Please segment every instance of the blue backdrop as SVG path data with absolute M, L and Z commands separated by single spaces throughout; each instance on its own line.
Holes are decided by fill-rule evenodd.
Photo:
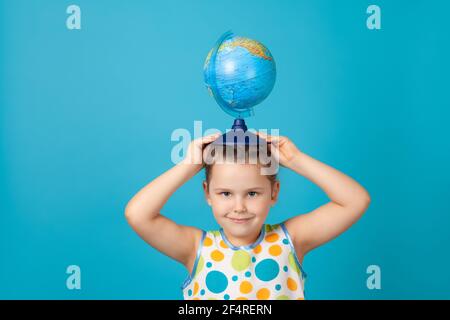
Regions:
M 217 106 L 204 87 L 202 70 L 204 59 L 218 37 L 226 30 L 261 41 L 270 49 L 277 63 L 277 80 L 272 94 L 254 110 L 256 115 L 246 121 L 250 128 L 280 128 L 280 134 L 290 137 L 302 151 L 353 177 L 371 193 L 372 204 L 361 220 L 341 236 L 305 256 L 306 299 L 389 299 L 450 298 L 449 245 L 450 148 L 448 140 L 449 100 L 449 1 L 332 1 L 129 1 L 107 0 L 45 1 L 0 1 L 0 299 L 182 299 L 180 286 L 187 274 L 184 267 L 150 247 L 135 234 L 124 218 L 125 204 L 139 189 L 173 165 L 169 156 L 175 144 L 170 138 L 174 129 L 185 128 L 193 133 L 194 120 L 203 120 L 203 128 L 229 129 L 233 120 Z M 282 168 L 280 201 L 269 214 L 268 223 L 275 223 L 317 207 L 328 201 L 326 194 L 308 180 Z M 218 228 L 200 189 L 203 171 L 177 190 L 161 212 L 179 223 L 207 229 Z M 66 267 L 77 264 L 81 269 L 81 290 L 66 289 Z M 73 3 L 81 7 L 81 30 L 66 29 L 67 7 Z M 381 8 L 381 30 L 368 30 L 366 8 L 373 3 Z M 372 264 L 381 267 L 381 290 L 368 290 L 366 268 Z

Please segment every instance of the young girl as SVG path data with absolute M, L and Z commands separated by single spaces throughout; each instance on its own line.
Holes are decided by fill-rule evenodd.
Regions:
M 281 136 L 273 136 L 257 133 L 267 143 L 281 165 L 294 171 L 318 185 L 330 198 L 329 202 L 308 213 L 294 216 L 282 222 L 272 225 L 264 224 L 271 206 L 276 203 L 280 187 L 276 174 L 268 175 L 261 174 L 261 168 L 268 165 L 257 161 L 243 163 L 227 159 L 222 162 L 205 163 L 204 158 L 205 147 L 221 135 L 217 134 L 197 139 L 191 142 L 185 159 L 141 189 L 128 203 L 125 212 L 129 224 L 144 240 L 156 249 L 183 264 L 189 273 L 181 287 L 185 299 L 304 299 L 304 283 L 306 275 L 301 266 L 304 256 L 313 249 L 340 235 L 359 219 L 367 209 L 370 202 L 369 194 L 362 186 L 348 176 L 300 151 L 289 138 Z M 205 166 L 206 178 L 203 185 L 206 201 L 211 207 L 220 230 L 205 231 L 195 227 L 180 225 L 161 214 L 161 209 L 173 193 Z

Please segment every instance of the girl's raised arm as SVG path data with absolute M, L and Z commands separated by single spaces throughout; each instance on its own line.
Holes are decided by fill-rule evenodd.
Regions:
M 286 137 L 278 137 L 270 136 L 260 133 L 261 136 L 269 141 L 277 150 L 280 164 L 292 170 L 308 179 L 317 185 L 327 194 L 331 201 L 306 214 L 302 214 L 293 217 L 285 221 L 286 227 L 298 252 L 303 256 L 309 251 L 333 239 L 345 231 L 359 219 L 367 209 L 370 203 L 370 196 L 366 189 L 350 177 L 339 171 L 311 157 L 297 149 L 293 142 Z
M 161 209 L 175 191 L 182 185 L 196 174 L 203 166 L 202 153 L 203 147 L 219 136 L 216 134 L 197 139 L 191 142 L 189 146 L 187 155 L 185 159 L 152 181 L 138 192 L 128 203 L 125 210 L 126 219 L 139 236 L 153 247 L 164 254 L 182 263 L 191 271 L 193 263 L 195 259 L 196 247 L 200 241 L 202 233 L 200 229 L 193 227 L 180 225 L 164 216 L 160 213 Z

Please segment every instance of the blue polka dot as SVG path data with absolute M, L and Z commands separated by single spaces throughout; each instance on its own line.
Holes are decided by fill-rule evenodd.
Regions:
M 278 283 L 275 287 L 277 291 L 278 289 L 278 292 L 281 288 L 281 285 L 279 284 Z
M 191 296 L 192 295 L 192 291 L 190 288 L 188 291 L 188 295 Z
M 232 277 L 233 282 L 234 281 L 237 281 L 238 279 L 238 277 L 236 275 Z
M 206 266 L 209 268 L 213 265 L 212 264 L 211 262 L 207 262 Z
M 205 290 L 203 288 L 200 292 L 201 295 L 204 295 L 205 294 Z
M 220 293 L 224 291 L 227 287 L 228 285 L 228 281 L 226 277 L 222 272 L 218 271 L 212 271 L 207 274 L 206 279 L 206 285 L 208 290 L 214 293 Z
M 255 262 L 256 260 L 256 258 L 254 257 L 252 257 L 252 262 Z
M 249 271 L 248 270 L 245 274 L 246 277 L 250 277 L 251 276 L 251 272 Z
M 284 266 L 283 269 L 286 273 L 288 271 L 288 267 L 286 266 Z
M 282 242 L 287 245 L 288 244 L 289 244 L 288 240 L 287 239 L 283 239 L 283 241 Z
M 279 266 L 277 262 L 273 259 L 269 258 L 270 259 L 265 259 L 260 262 L 256 265 L 255 272 L 256 275 L 260 280 L 265 281 L 269 281 L 277 277 L 277 276 L 279 272 Z
M 225 300 L 229 300 L 230 298 L 231 297 L 227 294 L 225 294 L 224 297 Z

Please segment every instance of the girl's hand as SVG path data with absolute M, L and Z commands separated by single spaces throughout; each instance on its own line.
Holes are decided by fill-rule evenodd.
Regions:
M 209 144 L 214 141 L 222 135 L 222 133 L 216 133 L 214 134 L 198 138 L 190 142 L 186 155 L 185 159 L 182 161 L 185 163 L 194 164 L 198 165 L 202 167 L 204 165 L 203 156 L 203 151 L 205 147 Z
M 289 168 L 292 160 L 302 153 L 289 138 L 284 136 L 273 136 L 260 132 L 256 132 L 256 134 L 267 141 L 270 146 L 271 152 L 276 156 L 278 156 L 278 160 L 281 165 Z M 276 147 L 276 151 L 272 149 Z

